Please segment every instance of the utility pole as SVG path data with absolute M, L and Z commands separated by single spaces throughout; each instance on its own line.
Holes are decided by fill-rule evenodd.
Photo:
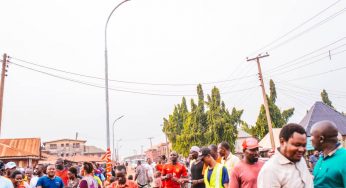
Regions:
M 247 62 L 256 60 L 258 68 L 259 79 L 260 81 L 262 92 L 263 99 L 264 101 L 264 105 L 266 113 L 266 117 L 268 125 L 269 132 L 271 144 L 273 151 L 275 150 L 275 145 L 273 133 L 272 128 L 272 122 L 271 120 L 269 108 L 264 85 L 262 73 L 260 63 L 260 59 L 263 58 L 267 57 L 270 55 L 267 53 L 264 55 L 259 54 L 257 57 L 249 59 L 247 57 Z
M 6 70 L 7 72 L 6 68 L 7 64 L 7 54 L 5 54 L 7 53 L 3 54 L 2 66 L 1 77 L 0 96 L 0 138 L 1 136 L 2 120 L 3 103 L 4 86 L 5 82 Z
M 155 137 L 148 137 L 150 138 L 146 138 L 150 140 L 150 147 L 152 150 L 152 139 Z

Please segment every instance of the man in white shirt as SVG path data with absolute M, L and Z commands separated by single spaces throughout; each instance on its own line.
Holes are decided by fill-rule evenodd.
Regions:
M 223 164 L 227 169 L 229 175 L 229 177 L 234 167 L 240 160 L 237 156 L 233 155 L 230 150 L 230 146 L 227 142 L 223 141 L 218 146 L 218 152 L 221 157 L 221 164 Z
M 13 188 L 13 184 L 12 184 L 11 180 L 3 176 L 3 175 L 5 171 L 5 165 L 0 159 L 0 187 L 3 188 Z
M 312 176 L 309 171 L 306 163 L 304 157 L 303 157 L 306 151 L 306 133 L 304 128 L 297 124 L 291 123 L 284 126 L 280 132 L 279 136 L 280 142 L 280 147 L 276 150 L 274 155 L 266 162 L 260 171 L 257 181 L 257 187 L 260 188 L 313 188 L 313 181 Z

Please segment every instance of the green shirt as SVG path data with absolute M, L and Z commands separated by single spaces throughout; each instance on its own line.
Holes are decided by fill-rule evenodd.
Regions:
M 320 157 L 314 168 L 313 175 L 314 173 L 314 187 L 317 188 L 346 188 L 346 149 L 344 148 L 339 148 L 333 153 L 324 157 Z

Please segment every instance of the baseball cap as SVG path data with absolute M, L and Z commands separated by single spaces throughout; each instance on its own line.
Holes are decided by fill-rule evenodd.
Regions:
M 242 145 L 243 149 L 252 149 L 257 148 L 259 147 L 258 142 L 258 140 L 254 138 L 247 138 L 243 141 Z
M 199 161 L 203 159 L 205 157 L 211 154 L 211 150 L 207 147 L 202 147 L 200 150 L 197 160 Z
M 192 146 L 190 150 L 190 154 L 192 152 L 198 152 L 196 153 L 200 152 L 200 148 L 197 146 Z
M 16 163 L 11 161 L 7 163 L 6 162 L 5 169 L 11 169 L 15 167 L 16 167 Z

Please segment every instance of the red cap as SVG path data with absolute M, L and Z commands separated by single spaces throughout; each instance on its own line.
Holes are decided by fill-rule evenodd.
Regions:
M 244 140 L 242 144 L 243 149 L 253 149 L 259 147 L 258 142 L 258 140 L 254 138 L 248 138 Z

